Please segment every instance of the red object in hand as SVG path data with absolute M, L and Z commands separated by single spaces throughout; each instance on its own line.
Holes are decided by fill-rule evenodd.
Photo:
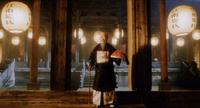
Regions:
M 125 59 L 125 57 L 124 53 L 118 50 L 117 50 L 111 55 L 111 59 L 112 58 Z

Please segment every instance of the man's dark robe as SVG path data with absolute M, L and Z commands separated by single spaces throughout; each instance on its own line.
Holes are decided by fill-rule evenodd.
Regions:
M 102 50 L 101 44 L 96 45 L 93 49 L 89 57 L 89 59 L 91 62 L 92 67 L 95 63 L 96 65 L 95 74 L 93 86 L 93 89 L 99 91 L 111 91 L 115 89 L 116 87 L 116 77 L 114 71 L 113 61 L 118 65 L 120 65 L 121 61 L 121 59 L 115 59 L 110 57 L 113 52 L 117 50 L 114 47 L 108 43 L 106 43 L 104 49 Z M 96 63 L 99 61 L 97 57 L 97 52 L 101 51 L 100 52 L 102 51 L 107 53 L 105 54 L 108 54 L 108 56 L 109 60 L 104 63 Z M 108 53 L 109 51 L 109 54 Z

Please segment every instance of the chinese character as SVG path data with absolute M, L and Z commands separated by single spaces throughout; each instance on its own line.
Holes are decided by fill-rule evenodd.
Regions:
M 9 24 L 14 25 L 14 24 L 13 20 L 6 20 L 6 24 Z
M 5 17 L 7 19 L 13 19 L 13 14 L 6 14 Z
M 13 9 L 12 8 L 8 8 L 7 10 L 6 8 L 6 13 L 13 13 Z

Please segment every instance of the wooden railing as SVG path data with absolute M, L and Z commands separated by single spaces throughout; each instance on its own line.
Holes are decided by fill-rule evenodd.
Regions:
M 200 89 L 200 76 L 190 69 L 188 67 L 183 61 L 182 64 L 182 68 L 180 69 L 182 69 L 181 73 L 182 71 L 181 77 L 182 75 L 182 83 L 184 83 L 184 86 L 194 89 Z
M 181 70 L 181 62 L 168 62 L 168 72 L 180 72 Z M 152 72 L 161 72 L 161 62 L 152 62 Z
M 21 68 L 29 68 L 30 67 L 30 63 L 28 62 L 20 62 L 16 61 L 15 65 L 17 65 L 14 67 Z M 181 63 L 180 62 L 176 63 L 178 62 L 168 62 L 168 68 L 181 68 Z M 161 63 L 159 62 L 152 62 L 152 68 L 161 68 Z M 38 62 L 38 68 L 43 68 L 47 67 L 47 62 Z M 123 63 L 119 66 L 115 66 L 116 69 L 121 68 L 128 68 L 128 64 L 127 66 L 125 62 L 121 62 Z M 72 68 L 77 68 L 80 64 L 83 65 L 80 63 L 72 62 Z M 87 69 L 87 66 L 84 67 Z M 93 68 L 92 70 L 94 70 Z
M 15 63 L 15 68 L 30 68 L 30 62 L 25 62 L 19 61 L 21 62 L 17 61 Z M 38 68 L 45 68 L 50 67 L 50 64 L 51 63 L 47 64 L 49 63 L 47 62 L 38 62 Z M 47 65 L 48 65 L 49 65 L 48 67 Z
M 181 68 L 181 62 L 168 62 L 168 68 Z M 152 68 L 160 68 L 161 66 L 161 62 L 152 62 Z

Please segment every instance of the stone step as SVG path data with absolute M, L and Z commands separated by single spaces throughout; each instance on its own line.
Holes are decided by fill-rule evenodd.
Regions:
M 83 87 L 89 87 L 89 85 L 87 84 L 83 84 Z M 93 87 L 93 84 L 90 84 L 90 87 Z
M 89 83 L 89 81 L 88 80 L 84 80 L 84 83 Z M 93 83 L 95 81 L 91 80 L 90 79 L 90 83 Z
M 50 86 L 50 83 L 40 83 L 40 86 Z

